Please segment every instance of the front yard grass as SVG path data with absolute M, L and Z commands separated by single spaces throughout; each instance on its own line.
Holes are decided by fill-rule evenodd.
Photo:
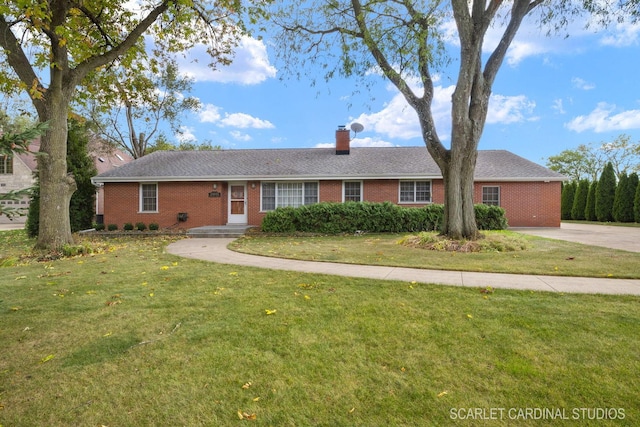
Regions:
M 640 315 L 638 297 L 565 294 L 465 288 L 360 279 L 232 266 L 179 258 L 163 252 L 169 238 L 142 239 L 126 238 L 82 243 L 95 249 L 94 254 L 41 262 L 23 258 L 0 270 L 0 426 L 35 426 L 104 425 L 113 426 L 178 425 L 335 426 L 550 425 L 639 425 Z M 0 248 L 30 246 L 20 231 L 0 234 Z M 489 417 L 491 408 L 504 408 L 501 419 L 478 421 L 479 410 Z M 615 420 L 590 419 L 598 407 L 618 416 Z M 535 419 L 530 407 L 548 411 L 546 420 Z
M 640 278 L 640 253 L 636 253 L 526 235 L 509 231 L 483 232 L 490 238 L 510 244 L 516 241 L 526 244 L 526 250 L 508 251 L 489 251 L 468 253 L 422 249 L 402 243 L 407 238 L 407 234 L 376 234 L 329 236 L 267 236 L 256 233 L 232 242 L 230 248 L 240 252 L 285 258 L 321 261 L 445 270 L 567 276 L 585 277 Z

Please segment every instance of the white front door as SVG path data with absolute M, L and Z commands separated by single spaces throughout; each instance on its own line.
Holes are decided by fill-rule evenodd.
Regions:
M 246 182 L 236 183 L 229 183 L 229 203 L 228 224 L 247 224 L 246 199 Z

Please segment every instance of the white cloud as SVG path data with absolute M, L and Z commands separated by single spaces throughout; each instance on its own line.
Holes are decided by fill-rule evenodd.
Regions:
M 595 88 L 596 86 L 594 83 L 588 82 L 583 79 L 578 77 L 574 77 L 571 81 L 572 84 L 575 88 L 583 90 L 591 90 Z
M 217 106 L 210 104 L 205 104 L 199 113 L 200 122 L 205 123 L 216 123 L 220 121 L 221 117 L 220 110 Z
M 185 126 L 181 126 L 178 132 L 175 133 L 175 138 L 180 142 L 192 142 L 197 140 L 196 135 L 195 137 L 194 130 L 196 130 L 192 127 Z
M 565 114 L 566 112 L 563 105 L 563 100 L 561 99 L 555 99 L 553 102 L 552 109 L 556 111 L 557 113 L 561 114 Z
M 220 127 L 231 127 L 243 129 L 249 128 L 256 129 L 272 129 L 276 127 L 269 121 L 257 118 L 245 113 L 226 113 L 222 114 L 221 108 L 212 104 L 205 104 L 199 112 L 199 118 L 201 123 L 212 123 Z
M 247 142 L 252 140 L 251 136 L 245 133 L 243 133 L 239 131 L 232 131 L 228 133 L 230 134 L 233 139 L 240 141 Z
M 495 123 L 507 124 L 519 122 L 538 120 L 532 115 L 536 105 L 535 102 L 529 100 L 525 95 L 511 96 L 497 95 L 491 95 L 486 123 L 489 124 L 497 124 Z
M 605 46 L 622 47 L 633 46 L 638 45 L 640 38 L 640 22 L 634 23 L 627 23 L 617 23 L 616 25 L 609 28 L 606 33 L 600 40 L 600 44 Z
M 640 129 L 640 110 L 630 110 L 618 112 L 616 105 L 600 102 L 593 111 L 586 115 L 576 117 L 564 125 L 569 129 L 579 133 L 587 130 L 591 130 L 597 133 L 612 131 L 635 129 Z
M 180 58 L 179 62 L 181 71 L 198 82 L 205 81 L 223 83 L 236 83 L 246 85 L 253 85 L 261 83 L 268 79 L 276 77 L 277 69 L 270 63 L 265 45 L 263 41 L 244 36 L 234 51 L 235 55 L 231 64 L 227 66 L 220 65 L 214 71 L 208 66 L 210 58 L 204 45 L 198 45 L 189 51 L 186 58 Z
M 229 127 L 242 128 L 267 129 L 271 129 L 275 127 L 271 122 L 253 117 L 247 114 L 243 113 L 234 113 L 230 114 L 225 114 L 225 117 L 219 121 L 220 126 Z
M 380 111 L 369 114 L 362 114 L 353 120 L 364 125 L 366 131 L 372 131 L 392 139 L 405 139 L 422 138 L 422 133 L 416 112 L 406 101 L 402 95 L 398 93 L 396 89 L 389 85 L 388 90 L 396 93 L 393 97 Z M 533 114 L 536 104 L 523 95 L 513 96 L 493 95 L 490 100 L 487 122 L 489 124 L 508 124 L 517 122 L 537 120 Z M 434 86 L 434 98 L 432 104 L 432 115 L 441 140 L 449 140 L 451 131 L 451 98 L 456 86 Z M 413 88 L 417 93 L 420 88 Z

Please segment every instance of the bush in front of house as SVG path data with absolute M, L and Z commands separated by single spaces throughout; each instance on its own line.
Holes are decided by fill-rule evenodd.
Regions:
M 131 231 L 135 228 L 134 227 L 132 223 L 125 223 L 123 226 L 123 230 L 127 231 Z
M 149 230 L 151 231 L 155 231 L 159 230 L 159 224 L 157 223 L 150 223 L 149 226 Z
M 118 228 L 117 224 L 108 224 L 107 226 L 107 230 L 110 231 L 114 231 L 118 230 Z
M 105 225 L 104 223 L 94 223 L 94 224 L 93 228 L 97 231 L 104 231 L 106 226 Z
M 476 204 L 474 207 L 477 225 L 480 230 L 502 230 L 506 229 L 508 225 L 504 209 L 498 206 L 480 204 Z
M 344 203 L 328 202 L 301 206 L 297 208 L 288 207 L 280 208 L 270 212 L 264 217 L 261 227 L 262 231 L 278 233 L 306 232 L 328 234 L 352 233 L 360 230 L 368 232 L 411 232 L 440 230 L 443 224 L 444 212 L 444 206 L 439 204 L 431 204 L 424 207 L 402 207 L 389 202 L 380 203 L 364 202 L 348 202 Z M 504 209 L 496 206 L 476 205 L 475 209 L 478 226 L 480 230 L 494 230 L 505 229 L 507 225 Z
M 143 231 L 146 230 L 147 227 L 145 223 L 141 222 L 137 222 L 135 225 L 135 229 L 139 231 Z

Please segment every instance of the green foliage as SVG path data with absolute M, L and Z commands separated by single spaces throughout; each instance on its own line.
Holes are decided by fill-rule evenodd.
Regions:
M 320 203 L 293 208 L 289 207 L 279 208 L 266 214 L 261 225 L 262 231 L 280 233 L 305 232 L 328 234 L 353 233 L 358 231 L 375 232 L 411 232 L 441 230 L 444 216 L 444 205 L 432 204 L 419 208 L 408 208 L 399 206 L 389 202 L 380 203 L 364 202 L 347 202 L 345 203 Z M 496 206 L 476 205 L 475 210 L 479 229 L 488 230 L 506 229 L 507 224 L 504 209 Z
M 143 222 L 137 222 L 135 225 L 135 229 L 139 231 L 143 231 L 146 230 L 147 227 L 145 223 Z
M 616 178 L 612 163 L 608 162 L 604 169 L 599 180 L 596 193 L 596 216 L 598 221 L 605 222 L 613 221 L 613 207 L 615 195 L 616 183 Z
M 160 228 L 158 223 L 150 223 L 149 226 L 149 230 L 153 231 L 157 231 Z
M 36 182 L 36 185 L 32 188 L 31 193 L 31 198 L 27 218 L 25 225 L 25 230 L 27 231 L 27 235 L 31 238 L 37 237 L 39 231 L 40 199 L 40 187 Z M 37 179 L 37 173 L 36 175 L 36 181 Z
M 636 189 L 634 199 L 634 221 L 640 223 L 640 184 L 636 186 Z
M 93 160 L 88 153 L 88 132 L 86 126 L 75 119 L 70 119 L 68 125 L 67 158 L 68 172 L 73 175 L 76 182 L 77 188 L 71 198 L 69 211 L 71 228 L 72 232 L 92 228 L 95 214 L 95 187 L 91 182 L 91 178 L 97 174 Z M 26 227 L 31 238 L 39 235 L 40 190 L 39 181 L 31 193 L 31 200 Z
M 74 232 L 91 228 L 95 215 L 95 188 L 90 179 L 97 174 L 93 159 L 89 156 L 88 152 L 89 138 L 87 129 L 85 125 L 73 119 L 69 121 L 69 126 L 67 148 L 67 157 L 68 171 L 73 175 L 76 182 L 77 188 L 71 198 L 70 205 L 70 218 L 71 230 Z
M 566 220 L 572 219 L 572 212 L 573 204 L 577 187 L 576 182 L 571 182 L 563 184 L 561 199 L 561 219 Z
M 640 222 L 636 217 L 635 211 L 637 204 L 635 198 L 640 182 L 638 174 L 634 172 L 629 175 L 629 190 L 628 190 L 631 200 L 631 221 L 628 222 Z M 640 206 L 637 207 L 640 209 Z
M 507 228 L 508 224 L 505 215 L 505 210 L 498 206 L 493 206 L 481 204 L 476 204 L 474 207 L 476 220 L 479 230 L 503 230 Z
M 616 222 L 634 222 L 633 203 L 635 188 L 632 189 L 631 183 L 626 173 L 623 173 L 616 188 L 613 209 L 613 216 Z
M 590 186 L 588 181 L 583 179 L 578 184 L 574 198 L 572 207 L 571 214 L 572 219 L 577 220 L 586 220 L 586 209 L 589 191 Z
M 129 222 L 128 222 L 123 225 L 123 230 L 128 231 L 132 231 L 134 228 L 133 224 Z
M 589 187 L 587 199 L 587 203 L 585 209 L 585 219 L 589 221 L 596 221 L 597 219 L 595 207 L 596 205 L 596 198 L 597 188 L 598 182 L 593 180 Z
M 62 247 L 62 252 L 63 256 L 68 257 L 86 255 L 90 254 L 94 252 L 93 248 L 89 244 L 71 245 L 67 244 Z
M 96 231 L 104 231 L 105 229 L 105 224 L 103 223 L 95 223 L 93 227 Z
M 118 230 L 118 225 L 116 224 L 108 224 L 107 226 L 107 230 L 110 231 L 114 231 Z
M 586 178 L 596 180 L 601 166 L 599 163 L 596 149 L 590 145 L 579 145 L 576 149 L 572 150 L 568 149 L 554 156 L 550 156 L 547 160 L 546 166 L 550 169 L 560 173 L 568 177 L 573 181 L 578 181 Z

